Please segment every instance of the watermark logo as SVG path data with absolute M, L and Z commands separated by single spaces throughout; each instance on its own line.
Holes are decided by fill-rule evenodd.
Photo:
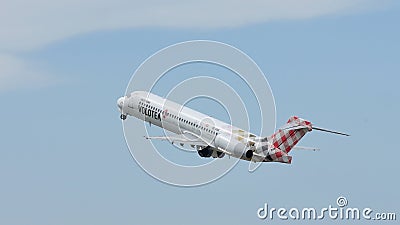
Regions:
M 259 208 L 257 211 L 257 217 L 262 220 L 272 220 L 276 219 L 285 220 L 322 220 L 326 219 L 337 220 L 373 220 L 388 221 L 392 221 L 396 220 L 396 213 L 392 212 L 376 212 L 371 208 L 367 207 L 363 208 L 353 207 L 348 207 L 348 201 L 346 197 L 341 196 L 336 199 L 336 205 L 329 205 L 328 207 L 318 208 L 311 207 L 299 208 L 294 207 L 289 209 L 287 208 L 279 208 L 269 207 L 268 203 L 265 203 L 263 207 Z
M 346 198 L 342 196 L 341 196 L 337 198 L 336 202 L 339 207 L 343 207 L 347 206 L 348 202 Z
M 230 125 L 238 127 L 244 131 L 251 131 L 256 135 L 269 135 L 275 131 L 275 101 L 270 87 L 265 75 L 254 61 L 246 54 L 233 46 L 220 42 L 205 40 L 195 40 L 175 44 L 160 50 L 144 61 L 133 74 L 124 95 L 128 96 L 135 91 L 143 91 L 150 92 L 183 105 L 200 98 L 207 99 L 218 103 L 228 116 L 230 121 L 223 121 Z M 142 137 L 148 136 L 151 131 L 142 121 L 133 118 L 123 121 L 124 136 L 132 157 L 144 171 L 159 181 L 177 186 L 196 186 L 206 184 L 216 180 L 226 174 L 238 163 L 239 159 L 231 157 L 227 157 L 205 160 L 193 165 L 189 165 L 177 159 L 178 155 L 172 158 L 170 154 L 161 154 L 168 144 L 158 145 L 157 140 L 151 141 Z M 162 108 L 163 114 L 150 109 L 140 109 L 140 113 L 154 118 L 162 122 L 168 114 L 169 106 L 164 104 Z M 182 157 L 185 152 L 194 153 L 191 157 L 200 158 L 195 145 L 186 144 L 192 150 L 187 150 L 176 143 L 175 150 L 182 150 Z M 210 115 L 202 124 L 215 123 L 209 109 L 205 106 L 199 112 Z M 260 164 L 254 165 L 249 163 L 249 171 L 254 171 Z M 165 130 L 164 129 L 164 137 L 177 135 Z M 254 123 L 259 127 L 253 128 Z

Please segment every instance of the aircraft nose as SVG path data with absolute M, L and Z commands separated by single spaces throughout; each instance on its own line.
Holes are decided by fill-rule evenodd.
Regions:
M 124 103 L 125 97 L 120 97 L 117 101 L 117 105 L 120 110 L 122 110 L 123 105 Z

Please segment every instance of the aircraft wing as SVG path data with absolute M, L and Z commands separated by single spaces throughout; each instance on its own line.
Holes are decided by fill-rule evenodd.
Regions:
M 187 144 L 193 146 L 208 146 L 208 144 L 207 143 L 196 136 L 188 132 L 184 132 L 186 133 L 181 135 L 163 136 L 145 136 L 146 139 L 154 140 L 158 140 L 167 141 L 173 144 L 180 144 L 181 146 L 185 144 Z

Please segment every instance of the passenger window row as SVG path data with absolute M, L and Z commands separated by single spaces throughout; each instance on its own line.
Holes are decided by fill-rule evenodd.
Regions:
M 198 122 L 196 123 L 182 118 L 168 112 L 166 112 L 166 116 L 168 116 L 174 119 L 187 124 L 203 130 L 210 133 L 216 134 L 216 131 L 199 125 Z M 160 113 L 162 112 L 162 110 L 158 108 L 148 104 L 144 104 L 143 102 L 139 102 L 139 105 L 146 108 L 153 110 Z

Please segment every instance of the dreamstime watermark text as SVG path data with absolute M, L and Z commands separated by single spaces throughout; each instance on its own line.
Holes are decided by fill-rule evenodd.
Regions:
M 321 208 L 319 209 L 311 207 L 301 208 L 279 208 L 269 207 L 268 203 L 264 203 L 264 207 L 259 208 L 257 211 L 257 218 L 264 220 L 268 219 L 271 220 L 275 219 L 286 220 L 321 220 L 325 219 L 338 220 L 371 220 L 388 221 L 392 221 L 396 220 L 396 213 L 392 212 L 374 212 L 374 210 L 368 207 L 364 208 L 352 207 L 348 207 L 348 200 L 342 196 L 337 198 L 335 206 L 330 205 L 327 207 Z

